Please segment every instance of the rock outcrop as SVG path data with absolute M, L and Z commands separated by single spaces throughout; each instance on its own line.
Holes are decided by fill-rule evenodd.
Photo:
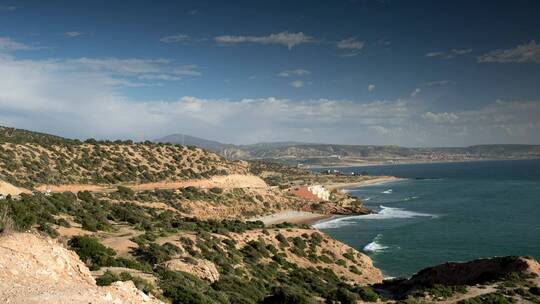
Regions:
M 116 282 L 106 287 L 98 287 L 89 270 L 80 260 L 77 254 L 67 249 L 55 240 L 31 233 L 17 233 L 0 237 L 0 303 L 38 304 L 49 303 L 86 303 L 98 304 L 113 303 L 117 304 L 126 303 L 162 303 L 162 302 L 138 290 L 131 281 L 125 282 Z
M 424 288 L 430 288 L 436 285 L 442 285 L 451 286 L 484 284 L 490 282 L 502 280 L 510 274 L 516 274 L 526 278 L 531 278 L 537 281 L 540 276 L 540 264 L 535 260 L 531 258 L 515 256 L 507 256 L 503 257 L 499 257 L 479 259 L 467 262 L 450 262 L 435 266 L 423 269 L 409 279 L 401 279 L 388 281 L 376 287 L 387 290 L 393 294 L 398 296 L 402 296 L 416 290 Z
M 174 259 L 164 263 L 164 266 L 172 270 L 177 271 L 182 271 L 190 273 L 196 276 L 201 279 L 205 280 L 211 283 L 218 281 L 220 277 L 219 273 L 214 263 L 207 260 L 201 259 L 193 259 L 193 261 L 186 261 L 182 259 Z

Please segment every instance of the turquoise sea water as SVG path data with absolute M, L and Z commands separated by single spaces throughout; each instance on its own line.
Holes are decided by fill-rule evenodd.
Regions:
M 520 161 L 490 161 L 474 162 L 377 166 L 340 169 L 345 172 L 356 172 L 367 171 L 373 175 L 391 175 L 406 178 L 400 181 L 348 190 L 352 195 L 362 198 L 366 206 L 378 212 L 371 215 L 340 218 L 315 225 L 320 229 L 337 239 L 367 253 L 387 277 L 410 276 L 422 268 L 448 261 L 457 261 L 497 255 L 527 255 L 540 259 L 540 160 L 524 160 Z

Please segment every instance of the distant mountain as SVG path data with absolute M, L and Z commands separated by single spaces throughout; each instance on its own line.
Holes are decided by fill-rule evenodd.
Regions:
M 192 136 L 178 133 L 159 138 L 154 140 L 154 142 L 161 143 L 168 143 L 184 145 L 189 145 L 198 147 L 206 149 L 220 153 L 227 147 L 231 146 L 233 145 L 224 144 L 217 141 L 214 141 Z
M 34 143 L 45 145 L 58 144 L 74 144 L 80 141 L 64 138 L 59 136 L 43 133 L 14 128 L 2 126 L 0 126 L 0 143 L 8 142 L 17 144 Z
M 523 159 L 540 158 L 540 145 L 520 145 L 510 144 L 478 145 L 467 147 L 436 147 L 414 148 L 395 146 L 318 144 L 297 142 L 284 142 L 262 143 L 247 145 L 237 145 L 220 143 L 186 135 L 177 134 L 161 138 L 155 141 L 191 145 L 196 146 L 214 151 L 229 159 L 259 159 L 276 160 L 294 165 L 298 164 L 330 166 L 351 165 L 359 165 L 369 163 L 398 163 L 460 161 L 498 159 Z

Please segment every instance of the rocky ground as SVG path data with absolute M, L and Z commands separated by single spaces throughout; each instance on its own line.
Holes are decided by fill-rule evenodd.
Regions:
M 104 287 L 98 287 L 90 271 L 74 252 L 67 249 L 61 244 L 49 238 L 30 233 L 16 233 L 0 237 L 0 302 L 5 303 L 29 304 L 58 303 L 90 303 L 94 304 L 125 303 L 164 303 L 136 289 L 131 281 L 123 282 L 116 282 L 110 286 Z

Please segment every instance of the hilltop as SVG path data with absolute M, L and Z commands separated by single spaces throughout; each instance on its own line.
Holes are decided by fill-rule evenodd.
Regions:
M 199 178 L 207 178 L 218 175 L 243 174 L 247 173 L 248 167 L 245 163 L 228 161 L 215 153 L 192 146 L 183 146 L 168 144 L 156 144 L 151 142 L 137 143 L 130 141 L 98 141 L 90 139 L 83 142 L 46 134 L 2 127 L 0 138 L 0 179 L 8 182 L 14 185 L 31 189 L 39 185 L 48 184 L 56 185 L 63 184 L 98 184 L 141 183 L 185 180 Z

